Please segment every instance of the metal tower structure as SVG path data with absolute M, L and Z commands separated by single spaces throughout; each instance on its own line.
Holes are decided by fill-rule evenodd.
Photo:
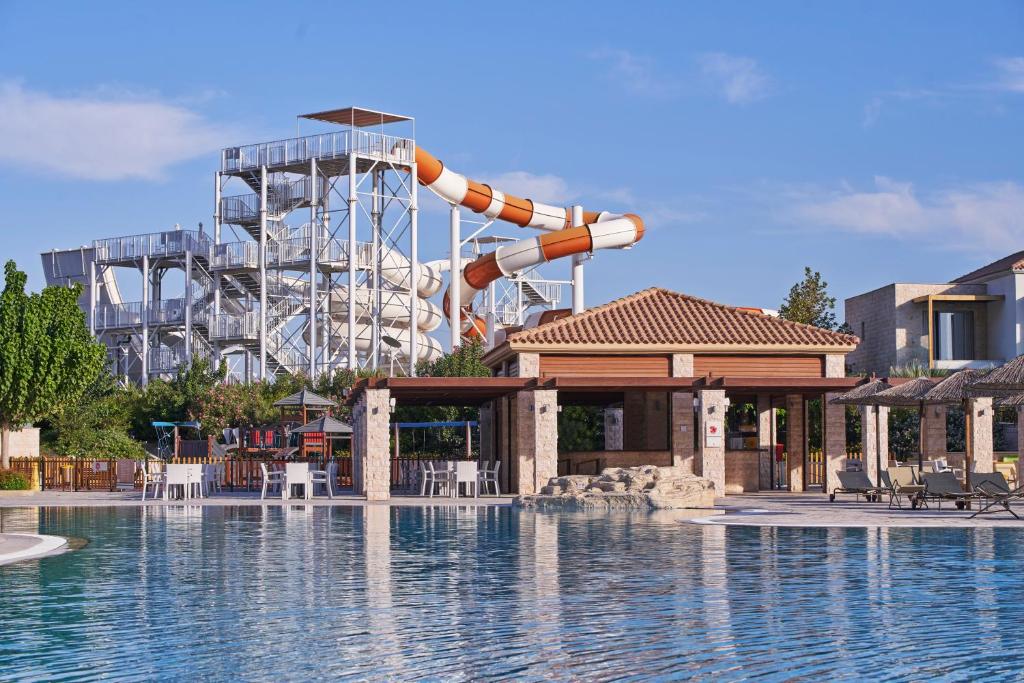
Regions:
M 449 270 L 448 285 L 457 293 L 464 263 L 509 240 L 491 233 L 493 221 L 460 217 L 458 206 L 450 206 L 449 257 L 426 262 L 420 259 L 415 121 L 410 117 L 351 107 L 306 115 L 299 118 L 328 125 L 327 131 L 292 138 L 224 148 L 215 177 L 213 234 L 180 229 L 96 240 L 80 248 L 42 253 L 47 284 L 84 284 L 80 303 L 97 338 L 107 346 L 112 371 L 142 385 L 157 376 L 169 376 L 195 359 L 226 360 L 243 380 L 267 379 L 286 373 L 329 374 L 338 369 L 381 369 L 394 374 L 414 375 L 417 363 L 441 356 L 442 345 L 430 334 L 445 322 L 437 299 Z M 494 345 L 496 328 L 526 325 L 530 309 L 557 307 L 565 281 L 545 280 L 533 267 L 490 285 L 478 310 L 489 319 L 487 342 Z M 461 343 L 457 319 L 450 338 L 452 349 Z M 474 230 L 465 240 L 460 233 L 463 223 Z M 124 301 L 120 285 L 135 293 Z
M 351 370 L 387 366 L 402 374 L 414 374 L 416 362 L 439 356 L 441 347 L 425 333 L 440 325 L 440 313 L 428 299 L 441 287 L 440 271 L 433 265 L 419 263 L 414 119 L 356 107 L 315 113 L 300 117 L 339 126 L 338 130 L 284 140 L 225 148 L 215 183 L 216 205 L 213 252 L 213 310 L 210 337 L 216 357 L 239 352 L 255 355 L 258 379 L 276 372 L 306 372 L 314 377 L 342 366 Z M 241 313 L 224 311 L 225 297 L 245 301 Z M 229 189 L 242 186 L 249 192 L 229 195 Z M 403 125 L 411 133 L 398 136 Z

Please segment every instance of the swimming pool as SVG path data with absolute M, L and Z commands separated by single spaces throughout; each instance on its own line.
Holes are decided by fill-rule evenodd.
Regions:
M 4 679 L 273 679 L 606 679 L 626 677 L 722 680 L 855 678 L 972 680 L 1019 675 L 1024 639 L 1020 637 L 1024 549 L 1019 532 L 1003 529 L 819 529 L 731 527 L 689 524 L 670 515 L 540 514 L 504 508 L 292 507 L 51 508 L 6 510 L 6 527 L 87 538 L 90 545 L 65 555 L 0 567 L 0 670 Z

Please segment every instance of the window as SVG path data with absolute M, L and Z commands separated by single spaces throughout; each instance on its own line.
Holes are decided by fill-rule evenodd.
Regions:
M 935 311 L 933 320 L 935 337 L 933 345 L 935 360 L 973 360 L 975 355 L 974 340 L 974 314 L 970 311 Z
M 860 337 L 861 341 L 864 341 L 866 337 L 865 332 L 865 322 L 861 320 L 860 327 Z

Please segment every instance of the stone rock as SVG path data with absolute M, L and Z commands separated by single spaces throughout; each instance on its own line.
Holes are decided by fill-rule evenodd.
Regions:
M 621 510 L 679 509 L 684 508 L 714 508 L 715 484 L 708 479 L 671 467 L 642 466 L 629 468 L 607 468 L 598 475 L 574 475 L 552 478 L 538 495 L 518 496 L 515 501 L 516 506 L 543 509 L 590 510 L 596 509 Z

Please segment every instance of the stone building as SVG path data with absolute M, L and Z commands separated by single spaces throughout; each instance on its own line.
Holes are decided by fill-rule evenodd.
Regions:
M 845 409 L 827 404 L 829 397 L 854 387 L 861 378 L 845 378 L 845 356 L 856 348 L 857 337 L 824 330 L 654 287 L 589 310 L 512 333 L 483 358 L 494 374 L 488 378 L 392 378 L 364 380 L 352 392 L 356 491 L 376 500 L 388 497 L 388 412 L 394 405 L 413 404 L 480 406 L 481 458 L 501 463 L 502 491 L 523 494 L 534 493 L 559 473 L 591 473 L 610 466 L 673 465 L 713 480 L 718 495 L 783 487 L 793 491 L 834 488 L 831 473 L 843 466 L 846 455 Z M 575 453 L 559 447 L 559 414 L 564 406 L 587 406 L 603 414 L 604 438 L 600 448 Z M 813 460 L 809 451 L 809 399 L 825 399 L 819 440 L 823 455 Z M 787 411 L 784 437 L 775 418 L 780 407 Z M 784 461 L 773 446 L 783 443 Z
M 848 355 L 847 361 L 853 371 L 886 375 L 892 367 L 917 363 L 926 367 L 949 370 L 965 368 L 991 368 L 1024 353 L 1024 338 L 1020 329 L 1024 321 L 1024 251 L 1010 255 L 946 283 L 892 283 L 871 291 L 848 298 L 845 302 L 845 320 L 860 339 L 860 345 Z

